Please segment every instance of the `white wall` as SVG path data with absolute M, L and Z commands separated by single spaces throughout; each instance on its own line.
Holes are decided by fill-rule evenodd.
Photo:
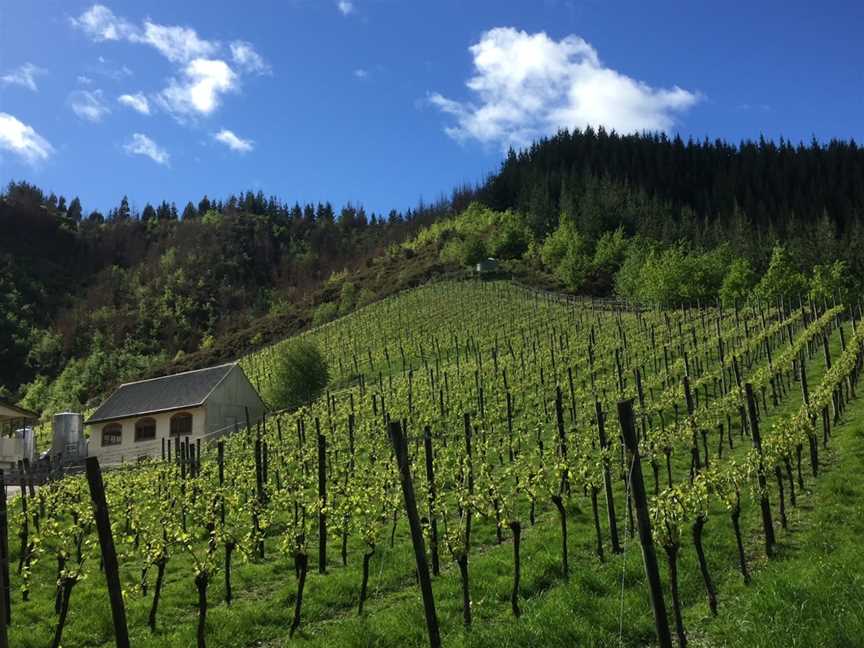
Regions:
M 234 367 L 218 386 L 213 391 L 206 402 L 207 414 L 207 432 L 211 433 L 232 427 L 235 421 L 241 429 L 246 425 L 246 416 L 245 411 L 248 407 L 250 421 L 254 424 L 263 417 L 265 410 L 264 405 L 256 391 L 238 365 Z
M 119 420 L 113 422 L 122 425 L 121 441 L 119 445 L 102 446 L 102 429 L 110 423 L 102 423 L 88 426 L 89 436 L 88 455 L 100 457 L 100 463 L 119 463 L 123 461 L 134 461 L 141 456 L 161 457 L 162 438 L 174 440 L 170 435 L 170 423 L 171 417 L 182 411 L 193 415 L 191 440 L 204 435 L 206 428 L 207 413 L 204 407 L 199 407 Z M 153 418 L 156 422 L 156 439 L 151 441 L 135 441 L 135 423 L 142 418 Z

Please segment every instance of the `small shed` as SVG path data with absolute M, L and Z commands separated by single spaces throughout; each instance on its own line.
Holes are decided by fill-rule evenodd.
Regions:
M 97 408 L 86 422 L 90 432 L 88 454 L 99 457 L 103 464 L 149 456 L 154 457 L 161 455 L 163 443 L 172 443 L 176 437 L 193 441 L 214 439 L 246 423 L 247 413 L 251 423 L 259 422 L 266 412 L 265 404 L 238 363 L 234 362 L 222 365 L 124 384 L 119 387 Z
M 33 461 L 35 450 L 34 431 L 39 419 L 39 414 L 4 401 L 0 401 L 0 468 L 8 469 L 15 466 L 19 460 L 27 459 Z
M 484 259 L 480 261 L 476 264 L 476 273 L 479 275 L 483 275 L 492 274 L 498 271 L 498 263 L 496 259 L 489 257 L 491 258 Z

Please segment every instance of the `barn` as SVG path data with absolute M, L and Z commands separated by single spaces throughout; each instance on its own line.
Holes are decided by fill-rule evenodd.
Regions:
M 238 363 L 233 362 L 222 365 L 124 384 L 119 387 L 97 408 L 86 422 L 89 432 L 88 455 L 99 457 L 103 463 L 126 461 L 148 456 L 161 456 L 163 441 L 167 444 L 177 438 L 196 440 L 214 439 L 249 421 L 256 424 L 266 413 L 265 404 Z

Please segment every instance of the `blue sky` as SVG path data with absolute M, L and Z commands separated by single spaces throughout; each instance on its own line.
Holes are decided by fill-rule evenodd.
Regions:
M 109 210 L 125 193 L 140 210 L 145 202 L 198 200 L 253 188 L 292 201 L 356 202 L 380 213 L 434 199 L 457 184 L 480 180 L 499 165 L 503 151 L 563 126 L 603 125 L 621 131 L 658 130 L 701 138 L 787 138 L 799 140 L 864 137 L 864 37 L 864 2 L 757 2 L 751 3 L 456 0 L 284 0 L 276 2 L 113 1 L 97 4 L 64 0 L 0 0 L 0 181 L 25 179 L 68 198 L 79 195 L 86 209 Z

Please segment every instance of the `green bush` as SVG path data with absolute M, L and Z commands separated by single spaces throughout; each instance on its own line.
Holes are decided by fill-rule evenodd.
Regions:
M 294 409 L 310 403 L 318 397 L 326 387 L 329 381 L 329 372 L 325 359 L 315 344 L 309 341 L 302 339 L 286 343 L 278 350 L 272 366 L 272 379 L 266 393 L 269 404 L 279 409 Z
M 325 302 L 316 307 L 313 313 L 312 326 L 320 326 L 331 321 L 337 317 L 339 312 L 339 308 L 337 304 L 329 302 Z

